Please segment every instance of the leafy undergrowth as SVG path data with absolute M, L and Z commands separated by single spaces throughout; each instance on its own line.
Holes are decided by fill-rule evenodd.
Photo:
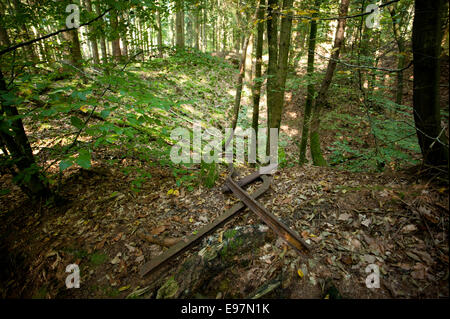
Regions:
M 191 131 L 195 122 L 204 127 L 224 128 L 225 124 L 225 113 L 234 98 L 233 77 L 236 71 L 233 65 L 223 60 L 194 50 L 189 51 L 173 52 L 166 58 L 157 58 L 144 62 L 134 61 L 124 65 L 108 66 L 100 72 L 83 73 L 79 76 L 60 79 L 53 81 L 42 74 L 20 78 L 17 90 L 17 96 L 10 95 L 15 103 L 21 105 L 21 111 L 24 115 L 24 124 L 37 159 L 48 175 L 49 183 L 59 187 L 61 170 L 65 173 L 72 167 L 80 167 L 88 169 L 94 164 L 99 162 L 113 166 L 129 159 L 135 159 L 147 165 L 161 165 L 167 167 L 179 176 L 179 181 L 192 184 L 202 176 L 188 177 L 192 174 L 184 167 L 173 165 L 170 159 L 170 149 L 175 142 L 171 137 L 171 131 L 176 127 L 186 128 Z M 138 163 L 135 167 L 127 166 L 127 171 L 139 171 L 132 189 L 138 190 L 142 181 L 149 177 L 141 169 Z M 9 191 L 3 188 L 2 194 Z M 74 141 L 80 131 L 80 136 Z
M 39 127 L 31 127 L 25 117 L 26 128 L 40 164 L 53 173 L 53 184 L 59 184 L 60 194 L 69 200 L 64 206 L 56 207 L 30 203 L 8 175 L 1 176 L 1 183 L 11 192 L 1 197 L 0 293 L 5 297 L 54 298 L 127 298 L 155 298 L 162 284 L 172 282 L 179 265 L 192 256 L 212 247 L 241 226 L 262 224 L 258 218 L 246 210 L 173 262 L 163 272 L 143 278 L 139 276 L 140 267 L 185 236 L 194 234 L 203 226 L 213 221 L 237 201 L 235 196 L 220 192 L 226 176 L 225 168 L 220 166 L 175 167 L 167 159 L 171 128 L 178 126 L 189 127 L 194 120 L 201 120 L 204 126 L 225 127 L 225 115 L 233 100 L 232 78 L 237 70 L 217 58 L 192 52 L 174 54 L 167 58 L 132 64 L 123 72 L 110 71 L 110 78 L 97 76 L 96 82 L 79 79 L 57 81 L 46 91 L 48 106 L 34 109 L 31 115 L 43 117 Z M 322 298 L 324 285 L 331 280 L 344 298 L 425 298 L 448 297 L 448 188 L 423 180 L 411 173 L 399 171 L 394 157 L 394 167 L 388 161 L 384 172 L 358 173 L 343 169 L 364 170 L 365 166 L 321 168 L 295 165 L 295 132 L 300 114 L 291 102 L 287 107 L 281 145 L 285 165 L 274 176 L 271 189 L 258 199 L 264 206 L 305 239 L 312 246 L 309 256 L 300 256 L 271 233 L 249 256 L 232 256 L 237 263 L 213 276 L 209 285 L 191 293 L 196 297 L 240 298 L 251 295 L 262 286 L 277 281 L 266 297 L 293 298 Z M 351 125 L 348 115 L 333 112 L 323 121 L 325 127 L 334 122 L 340 135 L 331 135 L 332 129 L 322 137 L 328 146 L 349 134 L 356 137 L 349 148 L 365 154 L 361 147 L 365 142 L 372 147 L 369 123 L 365 122 L 363 109 L 351 108 L 352 115 L 361 120 Z M 72 133 L 95 107 L 96 115 L 81 136 L 81 142 L 62 157 L 61 152 L 71 141 Z M 80 265 L 81 289 L 65 289 L 66 266 L 73 263 Z M 368 289 L 365 284 L 368 264 L 378 264 L 380 271 L 380 289 Z M 202 185 L 197 178 L 212 171 L 215 176 Z M 119 84 L 101 95 L 108 81 Z M 334 97 L 352 101 L 342 91 Z M 328 159 L 333 159 L 333 150 L 325 150 Z M 414 150 L 403 152 L 414 160 Z M 253 192 L 260 184 L 253 184 L 247 190 Z M 251 173 L 248 169 L 241 172 L 242 176 Z M 71 135 L 61 136 L 63 130 Z

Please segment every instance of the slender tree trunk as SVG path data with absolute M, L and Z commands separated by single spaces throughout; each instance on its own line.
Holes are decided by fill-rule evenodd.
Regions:
M 25 56 L 29 55 L 31 60 L 32 61 L 37 61 L 37 58 L 38 59 L 34 43 L 30 45 L 22 48 Z M 14 6 L 15 9 L 18 16 L 22 16 L 24 13 L 23 5 L 20 0 L 13 0 Z M 21 23 L 21 28 L 23 32 L 23 36 L 25 41 L 31 40 L 30 33 L 27 26 L 26 22 Z M 19 19 L 21 21 L 25 21 L 24 17 Z
M 278 48 L 277 25 L 278 18 L 273 9 L 274 5 L 278 4 L 278 0 L 269 0 L 269 19 L 267 25 L 269 48 L 269 58 L 268 73 L 267 90 L 268 128 L 280 128 L 281 120 L 284 104 L 284 97 L 285 85 L 287 74 L 287 66 L 291 36 L 292 20 L 292 15 L 283 15 L 281 18 L 279 48 Z M 292 8 L 293 0 L 283 0 L 282 11 L 287 12 Z M 270 129 L 268 129 L 267 147 L 266 152 L 270 153 Z
M 89 29 L 89 35 L 91 47 L 93 58 L 93 63 L 95 64 L 99 64 L 99 58 L 98 47 L 97 42 L 94 36 L 93 37 L 94 30 L 92 26 L 90 26 Z M 92 12 L 92 9 L 91 0 L 85 0 L 85 5 L 88 12 Z
M 253 35 L 249 35 L 249 36 L 246 40 L 244 45 L 244 49 L 242 53 L 239 69 L 239 74 L 238 76 L 236 89 L 235 100 L 233 111 L 232 127 L 234 132 L 234 130 L 237 125 L 238 119 L 241 100 L 243 84 L 243 80 L 245 75 L 245 69 L 247 53 L 247 50 L 250 39 Z
M 309 130 L 311 117 L 311 113 L 314 96 L 315 92 L 314 83 L 312 82 L 314 70 L 314 64 L 315 52 L 317 29 L 317 23 L 315 19 L 312 19 L 310 25 L 310 31 L 308 49 L 307 72 L 308 83 L 307 88 L 307 94 L 305 106 L 303 124 L 301 140 L 300 149 L 300 156 L 299 160 L 300 164 L 304 164 L 306 161 L 306 151 L 309 134 Z M 320 8 L 320 4 L 321 0 L 316 0 L 314 10 L 317 10 L 313 14 L 313 18 L 317 17 Z
M 252 61 L 253 45 L 253 35 L 250 39 L 246 49 L 247 55 L 246 61 L 247 61 L 246 65 L 245 76 L 245 81 L 250 87 L 251 90 L 252 73 L 253 73 L 252 67 L 253 65 Z
M 414 75 L 413 103 L 415 124 L 419 142 L 425 164 L 434 167 L 444 165 L 448 166 L 448 141 L 445 131 L 441 128 L 440 111 L 440 57 L 442 33 L 441 29 L 444 11 L 448 9 L 442 0 L 436 0 L 432 1 L 424 0 L 415 0 L 415 13 L 413 25 L 413 32 L 412 41 L 413 45 Z
M 176 46 L 180 48 L 184 48 L 185 43 L 184 42 L 184 36 L 183 31 L 184 27 L 183 10 L 183 0 L 177 0 L 176 5 Z
M 101 51 L 102 55 L 102 59 L 103 63 L 107 63 L 108 61 L 107 52 L 107 48 L 105 38 L 102 36 L 101 35 L 99 39 L 100 43 Z M 97 15 L 99 15 L 101 14 L 101 10 L 99 4 L 96 4 L 95 9 Z M 103 17 L 102 20 L 104 23 Z
M 326 166 L 327 164 L 322 154 L 320 146 L 320 119 L 322 110 L 326 102 L 326 96 L 333 77 L 340 51 L 344 38 L 346 19 L 345 18 L 337 20 L 338 22 L 332 54 L 331 53 L 331 58 L 328 63 L 326 74 L 322 82 L 314 107 L 312 117 L 310 139 L 310 144 L 311 156 L 312 156 L 314 165 L 319 166 Z M 339 15 L 342 17 L 348 14 L 349 0 L 341 0 L 339 11 Z
M 77 29 L 66 32 L 63 33 L 63 37 L 68 44 L 68 50 L 66 50 L 66 55 L 71 65 L 76 66 L 74 67 L 80 68 L 81 66 L 82 58 L 80 45 Z
M 396 41 L 398 49 L 398 59 L 397 68 L 401 70 L 404 66 L 405 60 L 405 49 L 404 40 L 403 40 L 399 30 L 400 26 L 396 21 L 395 14 L 396 16 L 396 11 L 394 7 L 390 12 L 392 23 L 394 37 Z M 402 104 L 403 90 L 403 71 L 399 71 L 397 74 L 397 83 L 395 95 L 395 100 L 397 104 Z
M 264 17 L 265 9 L 264 9 L 266 1 L 264 0 L 260 0 L 259 5 L 257 16 L 258 25 L 257 30 L 256 48 L 255 65 L 255 76 L 253 86 L 253 104 L 252 127 L 256 135 L 255 134 L 255 139 L 257 142 L 257 137 L 259 117 L 259 108 L 261 92 L 262 80 L 261 78 L 262 74 L 262 61 L 263 45 L 264 23 L 263 21 Z
M 7 87 L 2 73 L 0 69 L 0 101 L 1 109 L 0 126 L 4 130 L 0 130 L 0 137 L 1 141 L 6 147 L 14 163 L 17 168 L 18 172 L 13 169 L 13 173 L 21 188 L 30 198 L 44 198 L 51 195 L 50 190 L 47 185 L 40 177 L 39 169 L 35 161 L 30 144 L 24 129 L 21 117 L 20 118 L 17 108 L 9 103 L 5 103 L 2 96 L 7 93 Z M 11 128 L 13 134 L 4 132 L 7 127 Z M 11 119 L 10 125 L 4 120 L 4 116 Z M 3 155 L 7 156 L 8 154 Z
M 182 30 L 181 34 L 182 38 L 183 48 L 186 44 L 186 34 L 185 27 L 186 22 L 184 8 L 184 1 L 182 1 L 182 5 L 181 18 L 182 23 L 181 24 Z
M 267 98 L 267 123 L 268 135 L 271 128 L 275 128 L 276 126 L 273 114 L 274 110 L 278 109 L 278 104 L 276 92 L 279 89 L 277 84 L 278 56 L 278 17 L 274 8 L 278 6 L 278 0 L 268 0 L 268 10 L 267 26 L 268 48 L 269 61 L 268 61 L 266 90 Z M 270 139 L 268 136 L 267 141 L 266 153 L 270 155 Z
M 227 35 L 228 37 L 227 30 L 227 22 L 225 18 L 222 21 L 223 25 L 222 26 L 223 32 L 222 47 L 222 51 L 225 52 L 227 51 Z
M 176 42 L 175 43 L 176 33 L 176 28 L 173 15 L 172 15 L 170 20 L 170 24 L 172 35 L 171 41 L 172 47 L 174 47 Z
M 123 33 L 121 37 L 123 49 L 122 54 L 122 56 L 127 57 L 128 55 L 128 49 L 127 30 L 127 20 L 124 14 L 121 15 L 122 24 L 124 25 L 124 29 Z
M 207 52 L 207 17 L 206 4 L 206 0 L 205 2 L 205 6 L 203 9 L 203 42 L 204 52 Z
M 158 57 L 161 58 L 163 57 L 163 40 L 162 27 L 160 11 L 158 8 L 157 15 L 158 33 L 157 39 L 158 47 Z
M 0 24 L 0 45 L 6 47 L 12 46 L 11 45 L 7 31 L 4 27 L 4 26 Z M 2 15 L 0 12 L 0 22 L 2 18 L 1 15 Z
M 121 59 L 120 41 L 120 37 L 118 33 L 118 18 L 117 14 L 118 14 L 116 10 L 112 10 L 110 15 L 111 19 L 111 27 L 114 33 L 115 33 L 113 38 L 111 42 L 112 46 L 112 54 L 116 62 L 120 61 Z

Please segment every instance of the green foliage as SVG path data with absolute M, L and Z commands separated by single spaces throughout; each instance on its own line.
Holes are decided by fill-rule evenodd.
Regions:
M 381 114 L 372 110 L 367 111 L 370 119 L 366 116 L 342 113 L 338 110 L 330 113 L 328 121 L 332 123 L 328 128 L 336 132 L 336 139 L 329 148 L 332 152 L 329 161 L 330 165 L 335 165 L 351 171 L 381 171 L 388 165 L 392 170 L 419 163 L 420 152 L 411 111 L 404 106 L 396 104 L 388 100 L 378 97 L 377 100 L 383 107 L 386 112 Z M 362 137 L 360 132 L 365 132 Z
M 94 253 L 90 256 L 90 262 L 93 266 L 97 266 L 102 264 L 106 261 L 108 257 L 107 255 L 102 253 L 96 253 L 98 252 Z
M 207 163 L 203 161 L 201 163 L 200 176 L 203 183 L 206 187 L 210 188 L 214 186 L 216 181 L 218 177 L 218 174 L 217 163 L 213 162 L 211 163 Z
M 199 181 L 212 188 L 217 177 L 217 167 L 213 165 L 204 165 L 197 171 L 181 172 L 179 165 L 174 165 L 169 158 L 171 144 L 170 131 L 177 126 L 188 127 L 193 120 L 201 120 L 207 127 L 222 125 L 225 105 L 229 105 L 233 98 L 229 93 L 229 83 L 234 69 L 223 60 L 195 50 L 190 49 L 185 51 L 178 51 L 164 59 L 155 59 L 142 63 L 130 63 L 124 71 L 120 70 L 120 65 L 112 68 L 108 65 L 92 78 L 87 80 L 71 76 L 66 78 L 54 78 L 54 73 L 45 74 L 35 68 L 23 73 L 15 79 L 15 86 L 2 96 L 5 102 L 18 107 L 25 125 L 30 127 L 34 132 L 42 131 L 44 136 L 62 136 L 46 147 L 46 160 L 58 164 L 60 172 L 76 165 L 84 169 L 90 169 L 92 165 L 92 157 L 99 151 L 107 151 L 111 154 L 120 153 L 119 158 L 129 157 L 148 164 L 159 164 L 175 171 L 178 185 L 184 184 L 191 190 Z M 131 169 L 133 174 L 132 191 L 139 191 L 145 181 L 152 177 L 137 165 L 132 165 Z M 16 182 L 26 181 L 40 167 L 36 166 L 17 174 Z M 12 120 L 18 117 L 2 115 L 1 130 L 10 134 Z M 9 166 L 13 163 L 10 159 L 2 157 L 1 167 Z M 27 103 L 35 103 L 40 100 L 45 101 L 38 106 L 28 110 Z M 47 176 L 52 185 L 59 178 L 50 173 Z M 64 121 L 68 130 L 62 134 L 60 130 Z M 75 143 L 74 138 L 78 132 L 82 132 Z M 223 88 L 218 89 L 216 85 L 224 83 Z M 109 164 L 114 165 L 118 162 L 110 160 Z

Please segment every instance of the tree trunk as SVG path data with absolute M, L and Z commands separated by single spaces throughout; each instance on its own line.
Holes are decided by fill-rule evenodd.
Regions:
M 108 62 L 107 51 L 106 42 L 104 37 L 102 35 L 99 40 L 100 40 L 100 44 L 102 56 L 102 61 L 103 63 L 107 63 Z M 96 4 L 95 9 L 97 15 L 99 15 L 101 14 L 101 10 L 99 4 Z M 104 23 L 103 17 L 102 20 Z
M 2 73 L 0 69 L 0 98 L 1 110 L 0 125 L 3 129 L 0 132 L 0 138 L 2 142 L 6 147 L 14 163 L 17 168 L 18 172 L 13 169 L 13 174 L 22 190 L 31 198 L 44 198 L 52 194 L 51 193 L 46 183 L 40 177 L 40 172 L 33 155 L 32 150 L 23 126 L 22 120 L 19 116 L 17 108 L 1 98 L 7 91 L 7 87 Z M 13 118 L 10 125 L 4 119 L 4 115 L 7 118 Z M 6 132 L 7 127 L 11 127 L 11 132 Z
M 127 57 L 128 55 L 128 49 L 127 30 L 127 20 L 124 14 L 122 14 L 121 19 L 122 23 L 124 26 L 124 28 L 123 33 L 121 37 L 123 49 L 122 54 L 122 56 Z
M 315 52 L 317 29 L 317 24 L 316 20 L 312 19 L 310 25 L 310 31 L 308 49 L 307 72 L 308 83 L 307 88 L 307 94 L 305 107 L 300 149 L 300 156 L 299 161 L 302 166 L 306 161 L 306 151 L 309 134 L 309 130 L 311 117 L 311 113 L 314 96 L 315 92 L 314 83 L 312 82 L 312 78 L 314 71 L 314 64 Z M 314 10 L 317 10 L 313 14 L 313 18 L 318 16 L 318 14 L 320 7 L 320 0 L 316 0 Z
M 157 39 L 158 47 L 158 57 L 161 58 L 163 57 L 163 40 L 162 27 L 160 11 L 158 8 L 157 15 L 158 33 Z
M 322 82 L 314 107 L 312 117 L 310 139 L 310 149 L 314 165 L 319 166 L 326 166 L 327 164 L 322 154 L 320 146 L 320 119 L 322 110 L 326 102 L 326 96 L 333 77 L 340 51 L 344 38 L 346 19 L 345 18 L 337 20 L 338 22 L 332 54 L 327 67 L 326 74 Z M 342 0 L 339 9 L 339 15 L 342 17 L 348 14 L 349 0 Z
M 4 27 L 4 26 L 0 24 L 0 45 L 6 47 L 12 46 L 11 45 L 7 31 Z M 0 15 L 0 22 L 1 20 L 1 13 Z
M 206 3 L 205 6 L 203 9 L 203 42 L 204 52 L 207 52 L 207 20 Z
M 227 30 L 227 22 L 225 18 L 222 20 L 223 24 L 222 28 L 223 30 L 222 48 L 223 53 L 224 52 L 226 52 L 227 44 L 227 35 L 228 37 Z
M 120 61 L 121 60 L 120 39 L 118 32 L 118 19 L 117 12 L 116 10 L 112 10 L 110 15 L 111 19 L 111 27 L 114 33 L 114 34 L 113 38 L 111 42 L 112 46 L 112 54 L 116 62 Z
M 255 134 L 255 139 L 257 142 L 257 137 L 259 117 L 259 108 L 261 92 L 262 80 L 261 78 L 262 74 L 262 61 L 263 45 L 264 23 L 263 21 L 264 17 L 265 9 L 264 9 L 266 1 L 264 0 L 260 0 L 259 5 L 257 16 L 258 25 L 257 30 L 256 50 L 255 63 L 255 75 L 253 87 L 253 104 L 252 127 L 256 135 Z
M 282 114 L 284 103 L 284 96 L 285 84 L 287 73 L 287 66 L 291 36 L 292 20 L 292 16 L 282 15 L 281 20 L 279 45 L 278 49 L 278 39 L 277 28 L 278 14 L 274 12 L 273 7 L 278 4 L 278 0 L 269 0 L 269 18 L 267 22 L 267 27 L 269 47 L 269 61 L 268 70 L 267 93 L 267 98 L 268 120 L 267 125 L 268 129 L 267 148 L 266 150 L 269 155 L 270 149 L 270 128 L 280 128 Z M 293 0 L 283 0 L 282 10 L 286 12 L 292 8 Z
M 412 42 L 413 46 L 414 72 L 413 106 L 416 129 L 420 146 L 425 164 L 432 166 L 448 165 L 448 142 L 445 131 L 441 129 L 440 110 L 440 55 L 442 34 L 441 30 L 443 15 L 446 6 L 443 0 L 427 1 L 429 0 L 415 0 L 415 13 L 413 25 L 413 31 Z
M 242 53 L 241 60 L 239 68 L 239 74 L 238 76 L 236 89 L 235 100 L 233 111 L 232 127 L 234 132 L 237 125 L 241 100 L 243 81 L 245 74 L 245 69 L 247 53 L 247 50 L 250 39 L 251 41 L 252 34 L 250 34 L 248 38 L 246 40 L 244 45 L 244 49 Z
M 401 35 L 399 28 L 400 28 L 400 24 L 396 22 L 396 17 L 395 19 L 396 11 L 394 6 L 390 11 L 392 23 L 394 37 L 396 41 L 398 49 L 398 54 L 399 54 L 398 58 L 397 69 L 401 69 L 404 67 L 405 57 L 405 48 L 404 41 Z M 395 100 L 397 104 L 402 104 L 403 90 L 403 71 L 399 71 L 397 74 L 397 85 L 395 95 Z
M 278 89 L 277 84 L 277 77 L 276 79 L 278 64 L 278 19 L 277 14 L 274 9 L 278 4 L 278 0 L 268 0 L 268 10 L 267 26 L 268 48 L 269 61 L 268 61 L 266 90 L 267 98 L 267 130 L 269 135 L 270 129 L 275 127 L 273 117 L 274 110 L 278 108 L 278 103 L 276 93 Z M 270 139 L 268 135 L 267 141 L 266 154 L 270 155 Z
M 175 45 L 176 31 L 176 29 L 173 15 L 171 15 L 170 22 L 170 26 L 172 35 L 171 40 L 172 47 L 176 46 Z
M 68 31 L 63 33 L 63 37 L 68 43 L 68 50 L 66 50 L 66 56 L 68 59 L 71 65 L 76 66 L 74 67 L 80 68 L 81 66 L 82 58 L 80 44 L 78 36 L 78 32 L 77 29 L 73 29 L 75 30 Z
M 25 57 L 29 54 L 31 62 L 32 61 L 37 61 L 38 59 L 34 43 L 30 45 L 22 48 Z M 24 13 L 23 5 L 20 0 L 13 0 L 14 6 L 16 13 L 19 17 L 19 21 L 25 21 L 25 18 L 23 17 Z M 25 41 L 31 40 L 31 39 L 27 24 L 24 22 L 20 24 L 20 27 L 23 31 L 23 37 Z
M 176 46 L 179 48 L 184 48 L 184 36 L 183 31 L 184 27 L 183 10 L 183 0 L 177 0 L 176 5 Z
M 98 47 L 97 42 L 94 36 L 93 37 L 94 30 L 92 26 L 89 26 L 89 35 L 91 47 L 93 58 L 93 63 L 95 64 L 99 64 L 99 58 Z M 85 0 L 85 5 L 88 12 L 92 12 L 92 9 L 91 0 Z

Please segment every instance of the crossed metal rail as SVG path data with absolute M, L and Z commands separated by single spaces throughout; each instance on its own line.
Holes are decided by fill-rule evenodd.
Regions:
M 308 245 L 294 232 L 281 222 L 262 205 L 255 200 L 266 192 L 270 188 L 271 178 L 266 175 L 261 175 L 259 171 L 253 173 L 236 182 L 232 179 L 233 171 L 231 171 L 222 189 L 224 192 L 231 191 L 241 200 L 212 223 L 205 226 L 198 231 L 196 235 L 190 236 L 179 242 L 160 255 L 143 265 L 140 271 L 141 278 L 146 275 L 159 269 L 171 260 L 199 242 L 204 236 L 210 233 L 230 219 L 242 209 L 247 207 L 265 222 L 270 228 L 299 253 L 306 254 L 310 249 Z M 263 182 L 262 186 L 250 195 L 241 188 L 261 178 Z

